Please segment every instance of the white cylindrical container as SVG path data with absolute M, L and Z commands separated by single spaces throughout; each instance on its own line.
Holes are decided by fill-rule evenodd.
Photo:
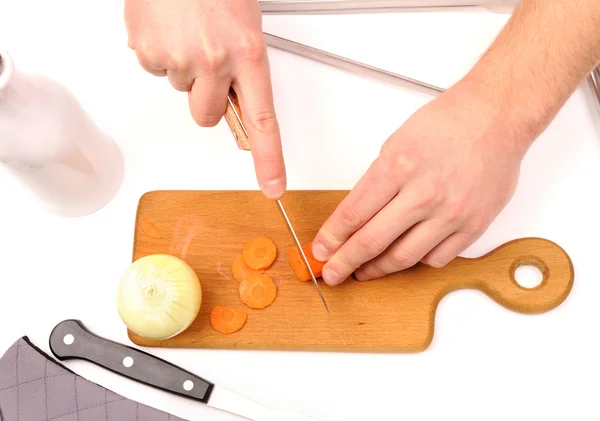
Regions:
M 61 216 L 74 217 L 87 215 L 98 210 L 111 201 L 121 186 L 124 173 L 124 161 L 120 150 L 113 140 L 100 130 L 86 113 L 73 95 L 63 86 L 55 81 L 40 75 L 26 74 L 15 69 L 11 57 L 5 52 L 0 50 L 0 165 L 4 166 L 35 195 L 46 209 Z

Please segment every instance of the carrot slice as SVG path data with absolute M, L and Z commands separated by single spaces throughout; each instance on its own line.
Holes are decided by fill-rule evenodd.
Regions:
M 255 271 L 251 269 L 245 264 L 243 260 L 242 255 L 239 255 L 233 260 L 232 269 L 233 278 L 239 282 L 241 282 L 246 279 L 248 275 L 252 272 L 257 272 L 262 273 L 262 271 Z
M 249 307 L 255 309 L 263 309 L 272 304 L 276 297 L 277 293 L 277 288 L 271 277 L 263 273 L 255 273 L 250 273 L 246 279 L 240 283 L 239 290 L 239 294 L 242 301 Z
M 215 306 L 210 313 L 210 322 L 213 328 L 219 332 L 226 334 L 231 334 L 241 329 L 245 324 L 247 320 L 247 313 L 231 308 L 223 306 Z
M 242 256 L 244 263 L 251 269 L 256 271 L 268 269 L 274 262 L 277 256 L 277 249 L 273 241 L 265 237 L 257 237 L 248 241 L 243 247 Z
M 310 274 L 303 260 L 298 247 L 293 247 L 288 250 L 288 262 L 299 280 L 304 281 L 308 281 L 312 279 Z M 319 278 L 322 274 L 322 270 L 325 263 L 315 259 L 312 253 L 312 242 L 308 242 L 303 244 L 302 245 L 302 249 L 316 278 Z

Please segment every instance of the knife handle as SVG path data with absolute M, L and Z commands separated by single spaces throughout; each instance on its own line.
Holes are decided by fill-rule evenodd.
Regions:
M 85 360 L 128 378 L 162 390 L 199 401 L 206 404 L 214 388 L 214 384 L 166 361 L 137 349 L 102 338 L 89 332 L 79 320 L 65 320 L 57 325 L 50 334 L 50 348 L 55 357 L 62 361 L 73 359 Z
M 237 95 L 233 88 L 230 88 L 227 107 L 224 117 L 230 128 L 240 150 L 250 150 L 250 147 L 246 130 L 242 120 L 242 114 Z

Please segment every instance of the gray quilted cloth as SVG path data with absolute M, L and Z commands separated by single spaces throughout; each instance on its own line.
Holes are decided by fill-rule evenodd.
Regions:
M 33 345 L 27 338 L 23 337 L 10 347 L 0 360 L 0 412 L 2 421 L 185 421 L 174 416 L 125 398 L 83 378 L 65 368 Z

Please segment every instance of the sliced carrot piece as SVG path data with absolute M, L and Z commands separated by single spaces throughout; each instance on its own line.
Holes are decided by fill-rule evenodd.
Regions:
M 244 263 L 251 269 L 256 271 L 268 269 L 274 262 L 277 256 L 277 249 L 273 241 L 265 237 L 257 237 L 247 241 L 243 248 L 242 255 Z
M 276 297 L 277 293 L 277 288 L 271 277 L 263 273 L 255 273 L 250 273 L 246 279 L 240 283 L 239 290 L 239 294 L 242 301 L 249 307 L 255 309 L 262 309 L 272 304 Z
M 298 247 L 293 247 L 288 250 L 288 262 L 299 280 L 304 281 L 308 281 L 312 279 L 310 273 L 305 264 Z M 316 278 L 319 278 L 322 274 L 322 270 L 325 263 L 315 259 L 312 253 L 312 242 L 308 242 L 303 244 L 302 245 L 302 249 Z
M 253 272 L 257 272 L 262 273 L 262 271 L 255 271 L 249 268 L 244 262 L 241 253 L 233 260 L 232 269 L 232 273 L 234 278 L 239 282 L 241 282 L 246 279 L 249 273 Z
M 247 313 L 231 308 L 223 306 L 215 306 L 210 313 L 210 322 L 212 327 L 219 332 L 226 334 L 231 334 L 241 329 L 245 324 L 247 320 Z
M 149 220 L 147 218 L 143 218 L 141 222 L 141 226 L 144 233 L 150 237 L 153 238 L 158 239 L 162 238 L 162 234 L 160 230 Z

